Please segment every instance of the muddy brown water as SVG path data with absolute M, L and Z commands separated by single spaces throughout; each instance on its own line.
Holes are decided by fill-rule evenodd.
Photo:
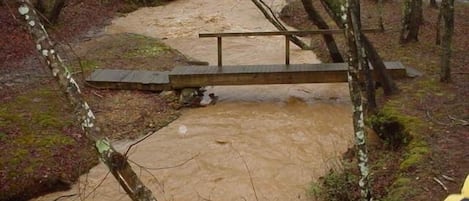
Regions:
M 208 92 L 212 92 L 219 96 L 218 104 L 206 107 L 186 110 L 181 117 L 156 133 L 132 149 L 129 159 L 148 169 L 144 170 L 134 165 L 141 178 L 154 193 L 159 200 L 234 200 L 307 200 L 306 191 L 309 183 L 326 174 L 330 169 L 339 167 L 339 157 L 352 145 L 353 131 L 351 121 L 351 105 L 349 101 L 347 84 L 314 84 L 207 87 Z M 258 31 L 271 31 L 275 30 L 249 0 L 179 0 L 164 6 L 152 8 L 143 8 L 124 17 L 115 19 L 107 29 L 107 33 L 131 32 L 159 38 L 167 38 L 166 43 L 193 58 L 216 64 L 216 39 L 198 39 L 197 34 L 203 32 Z M 229 64 L 271 64 L 284 62 L 282 37 L 245 37 L 224 39 L 224 63 Z M 106 176 L 107 170 L 102 164 L 91 170 L 89 174 L 81 177 L 80 181 L 71 191 L 50 194 L 35 200 L 51 200 L 60 196 L 79 192 L 81 196 L 74 196 L 60 200 L 94 200 L 107 201 L 130 200 L 111 175 Z M 308 63 L 319 62 L 312 52 L 300 50 L 292 45 L 292 63 Z M 286 2 L 277 0 L 273 1 L 267 1 L 276 10 L 280 10 Z M 115 142 L 117 149 L 124 150 L 132 142 Z M 101 182 L 100 188 L 93 190 Z

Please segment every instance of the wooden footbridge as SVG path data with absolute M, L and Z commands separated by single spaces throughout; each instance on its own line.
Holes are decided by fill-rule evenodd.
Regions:
M 86 81 L 94 86 L 101 88 L 116 89 L 132 89 L 157 91 L 186 88 L 197 88 L 206 86 L 229 85 L 279 84 L 314 83 L 322 83 L 347 82 L 347 63 L 341 63 L 298 64 L 290 64 L 289 47 L 289 36 L 301 34 L 319 34 L 332 33 L 331 30 L 326 31 L 305 31 L 265 32 L 239 33 L 224 33 L 200 34 L 199 37 L 217 37 L 218 47 L 218 66 L 179 66 L 168 72 L 149 71 L 139 70 L 127 70 L 97 69 L 88 77 Z M 285 64 L 267 65 L 248 65 L 222 66 L 222 37 L 255 36 L 270 36 L 273 35 L 285 35 Z M 388 71 L 394 79 L 407 77 L 408 73 L 406 69 L 400 62 L 395 61 L 393 62 L 384 62 Z

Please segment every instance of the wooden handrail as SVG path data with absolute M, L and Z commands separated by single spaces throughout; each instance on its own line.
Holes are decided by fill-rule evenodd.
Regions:
M 217 37 L 217 51 L 218 61 L 217 63 L 220 68 L 222 65 L 222 37 L 237 37 L 260 36 L 285 36 L 285 64 L 288 65 L 290 64 L 290 49 L 289 47 L 290 37 L 294 35 L 312 35 L 323 34 L 321 35 L 330 34 L 338 34 L 343 33 L 344 29 L 330 29 L 326 30 L 319 30 L 297 31 L 280 31 L 258 32 L 241 32 L 219 33 L 200 33 L 198 38 Z M 362 29 L 362 32 L 371 33 L 381 32 L 384 30 L 375 28 L 373 29 Z
M 266 36 L 287 35 L 312 35 L 323 34 L 321 35 L 328 34 L 339 34 L 343 33 L 343 29 L 330 29 L 326 30 L 318 30 L 296 31 L 278 31 L 256 32 L 239 32 L 217 33 L 200 33 L 199 36 L 200 38 L 211 37 L 236 37 L 257 36 Z M 374 28 L 372 29 L 362 29 L 362 32 L 369 33 L 383 32 L 381 31 L 383 30 Z

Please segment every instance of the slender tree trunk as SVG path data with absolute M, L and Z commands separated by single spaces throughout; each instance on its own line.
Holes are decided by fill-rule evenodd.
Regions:
M 275 15 L 268 5 L 266 4 L 261 0 L 252 0 L 252 1 L 259 9 L 262 12 L 266 19 L 267 19 L 280 31 L 287 31 L 286 27 L 285 27 Z M 310 47 L 305 43 L 295 36 L 290 36 L 292 37 L 289 37 L 291 42 L 292 42 L 299 47 L 304 50 L 306 49 L 310 49 Z
M 429 6 L 432 8 L 438 9 L 436 8 L 438 8 L 438 4 L 437 4 L 436 0 L 430 0 L 430 2 Z
M 55 0 L 54 6 L 53 7 L 48 16 L 49 20 L 52 24 L 56 24 L 59 18 L 61 12 L 65 5 L 65 1 L 67 0 Z
M 341 18 L 343 14 L 341 9 L 333 9 L 335 8 L 333 4 L 333 2 L 338 3 L 338 1 L 334 0 L 320 0 L 321 3 L 328 14 L 333 20 L 339 28 L 344 29 L 344 27 L 342 19 Z
M 37 10 L 38 11 L 44 16 L 47 18 L 47 22 L 51 24 L 55 24 L 58 21 L 60 13 L 65 6 L 66 0 L 37 0 L 35 4 L 34 5 Z
M 383 31 L 385 30 L 384 26 L 383 15 L 383 0 L 378 0 L 377 5 L 378 3 L 377 7 L 378 15 L 379 16 L 378 20 L 379 26 L 382 32 Z
M 75 113 L 87 138 L 94 142 L 96 149 L 99 154 L 100 158 L 108 167 L 116 179 L 132 200 L 137 201 L 156 201 L 151 192 L 139 179 L 129 164 L 126 157 L 114 149 L 108 139 L 102 136 L 94 115 L 86 101 L 85 101 L 77 84 L 70 72 L 61 59 L 46 31 L 43 24 L 37 14 L 34 10 L 30 0 L 18 0 L 19 4 L 19 12 L 24 18 L 25 25 L 31 34 L 34 41 L 35 41 L 37 50 L 58 82 L 64 92 L 75 109 Z
M 422 0 L 404 0 L 403 15 L 402 19 L 400 39 L 400 43 L 405 43 L 418 41 L 418 37 L 419 29 L 423 19 L 422 18 L 423 14 L 422 13 Z
M 368 201 L 372 201 L 371 186 L 369 180 L 368 157 L 368 153 L 366 143 L 366 135 L 364 125 L 364 117 L 362 97 L 359 83 L 360 69 L 366 62 L 366 57 L 361 40 L 359 13 L 358 0 L 347 0 L 342 7 L 342 18 L 344 21 L 345 28 L 344 33 L 347 40 L 349 68 L 348 73 L 348 79 L 351 98 L 353 105 L 353 122 L 356 146 L 358 151 L 358 164 L 361 176 L 359 183 L 362 199 Z
M 437 18 L 436 29 L 436 34 L 435 43 L 436 45 L 440 45 L 441 43 L 441 36 L 440 32 L 441 34 L 442 25 L 441 20 L 442 22 L 442 13 L 441 9 L 443 8 L 440 8 L 440 11 Z
M 440 12 L 442 17 L 444 26 L 443 35 L 441 41 L 442 50 L 441 57 L 441 64 L 440 81 L 447 83 L 451 81 L 451 56 L 452 52 L 451 49 L 452 37 L 454 30 L 454 0 L 442 0 Z
M 399 91 L 391 76 L 387 71 L 383 61 L 369 39 L 362 33 L 362 38 L 364 47 L 370 63 L 372 65 L 375 72 L 383 88 L 384 94 L 389 96 L 395 94 Z M 327 12 L 331 17 L 339 28 L 344 29 L 345 27 L 344 23 L 341 18 L 343 14 L 342 11 L 333 9 L 332 1 L 320 0 L 322 4 Z
M 369 61 L 373 67 L 374 73 L 377 75 L 378 79 L 383 88 L 384 94 L 388 96 L 398 93 L 399 90 L 397 86 L 393 80 L 390 74 L 387 72 L 386 67 L 381 57 L 373 46 L 370 40 L 363 33 L 362 35 L 362 39 Z
M 307 14 L 308 14 L 308 18 L 320 29 L 329 29 L 329 26 L 319 14 L 314 7 L 311 0 L 301 0 L 303 4 L 303 6 Z M 326 44 L 328 48 L 330 56 L 333 62 L 338 63 L 344 62 L 344 60 L 337 46 L 333 36 L 331 35 L 333 34 L 324 34 L 323 37 Z

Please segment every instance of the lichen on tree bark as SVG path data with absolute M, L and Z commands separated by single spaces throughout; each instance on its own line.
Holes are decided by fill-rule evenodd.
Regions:
M 34 9 L 30 0 L 18 0 L 19 5 L 18 12 L 23 16 L 25 25 L 31 34 L 36 46 L 37 51 L 45 61 L 52 74 L 57 80 L 61 88 L 67 96 L 74 109 L 75 114 L 79 120 L 85 136 L 96 143 L 96 148 L 102 161 L 107 165 L 111 172 L 132 200 L 137 201 L 157 201 L 151 191 L 147 188 L 143 184 L 132 169 L 125 157 L 114 149 L 108 139 L 101 135 L 94 114 L 82 95 L 79 87 L 77 83 L 55 49 L 54 45 L 38 15 Z M 120 168 L 115 168 L 117 164 Z M 117 158 L 120 160 L 115 160 Z
M 359 84 L 359 73 L 360 67 L 366 63 L 366 55 L 360 38 L 361 36 L 358 15 L 358 9 L 359 9 L 357 0 L 347 0 L 342 6 L 342 19 L 344 23 L 344 33 L 347 41 L 348 71 L 348 80 L 351 99 L 353 106 L 353 123 L 355 138 L 355 144 L 358 151 L 358 164 L 361 176 L 359 182 L 361 194 L 363 200 L 372 200 L 371 189 L 369 181 L 368 156 L 368 153 L 366 145 L 366 135 L 364 125 L 364 117 L 362 96 Z

